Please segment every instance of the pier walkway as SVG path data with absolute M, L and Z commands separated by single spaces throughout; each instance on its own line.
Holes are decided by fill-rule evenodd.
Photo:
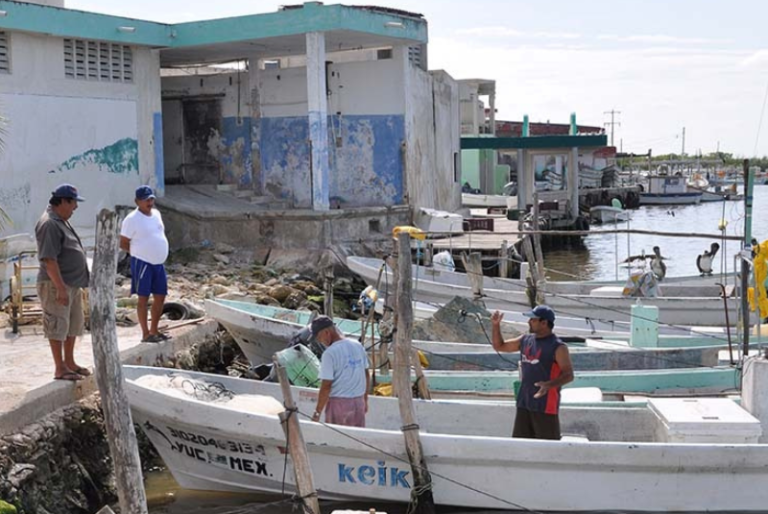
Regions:
M 42 418 L 60 408 L 75 402 L 97 391 L 96 379 L 93 375 L 76 382 L 53 379 L 54 368 L 49 345 L 43 334 L 41 325 L 26 325 L 21 327 L 18 334 L 12 334 L 11 327 L 3 327 L 0 336 L 0 435 L 12 433 L 25 426 Z M 166 362 L 177 352 L 215 332 L 218 324 L 213 320 L 204 319 L 198 323 L 182 326 L 170 332 L 173 338 L 163 344 L 141 343 L 141 330 L 139 326 L 117 328 L 118 342 L 123 363 L 150 365 Z M 93 356 L 91 334 L 78 339 L 74 352 L 77 362 L 93 371 Z

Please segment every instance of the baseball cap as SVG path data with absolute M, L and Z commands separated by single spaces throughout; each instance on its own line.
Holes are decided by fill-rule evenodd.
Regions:
M 546 305 L 539 305 L 532 310 L 522 314 L 525 316 L 531 318 L 535 318 L 547 320 L 551 322 L 555 322 L 555 313 L 552 308 Z
M 135 194 L 135 198 L 138 200 L 146 200 L 150 198 L 156 198 L 152 188 L 146 185 L 142 185 L 136 189 Z
M 52 193 L 52 197 L 59 198 L 73 199 L 79 202 L 86 200 L 83 197 L 79 196 L 77 188 L 70 184 L 60 184 Z
M 333 320 L 327 316 L 321 315 L 314 319 L 311 324 L 311 334 L 314 339 L 322 330 L 335 326 Z

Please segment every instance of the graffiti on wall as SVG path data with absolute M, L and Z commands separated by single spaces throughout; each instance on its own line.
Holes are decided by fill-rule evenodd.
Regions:
M 139 169 L 138 158 L 138 143 L 137 139 L 125 138 L 103 148 L 90 150 L 75 156 L 60 164 L 48 173 L 55 173 L 65 171 L 74 170 L 80 167 L 87 167 L 94 166 L 101 171 L 105 171 L 111 173 L 121 174 L 138 173 Z
M 51 192 L 58 184 L 66 182 L 75 184 L 83 196 L 88 199 L 74 216 L 73 223 L 84 235 L 89 233 L 99 209 L 121 204 L 130 205 L 133 199 L 133 188 L 153 174 L 152 166 L 141 169 L 138 145 L 137 102 L 133 100 L 26 94 L 0 93 L 0 104 L 8 121 L 4 135 L 5 151 L 0 154 L 0 201 L 13 222 L 13 227 L 0 234 L 7 235 L 33 232 L 35 223 L 48 201 Z

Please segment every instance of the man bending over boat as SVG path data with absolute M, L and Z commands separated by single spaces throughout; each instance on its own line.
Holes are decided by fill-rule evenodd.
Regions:
M 553 332 L 555 317 L 554 311 L 546 305 L 539 305 L 529 312 L 523 314 L 529 318 L 529 334 L 523 334 L 516 338 L 504 341 L 501 331 L 501 322 L 504 316 L 498 311 L 494 312 L 491 318 L 492 328 L 492 346 L 498 352 L 520 352 L 521 386 L 516 400 L 517 410 L 512 437 L 559 440 L 561 436 L 559 418 L 560 390 L 563 385 L 573 381 L 574 375 L 568 348 Z
M 321 359 L 320 375 L 321 383 L 316 410 L 312 417 L 312 421 L 319 421 L 321 414 L 325 408 L 325 421 L 332 424 L 365 427 L 365 415 L 368 409 L 368 394 L 370 383 L 370 377 L 368 371 L 368 358 L 363 346 L 360 342 L 341 336 L 332 319 L 326 316 L 319 316 L 311 323 L 311 332 L 314 339 L 326 347 Z

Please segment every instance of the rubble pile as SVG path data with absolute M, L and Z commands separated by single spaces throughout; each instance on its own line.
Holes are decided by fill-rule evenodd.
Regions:
M 0 437 L 0 497 L 15 507 L 18 514 L 54 514 L 91 513 L 117 498 L 111 471 L 112 466 L 105 431 L 103 417 L 96 395 L 75 405 L 63 408 L 41 420 L 26 427 L 19 433 Z
M 168 301 L 179 302 L 194 308 L 202 309 L 203 300 L 216 298 L 251 302 L 296 310 L 323 311 L 324 295 L 322 281 L 316 278 L 270 267 L 239 257 L 234 247 L 225 244 L 217 243 L 208 247 L 187 248 L 172 253 L 166 266 L 169 284 Z M 365 284 L 346 277 L 337 277 L 334 281 L 334 313 L 340 317 L 356 318 L 351 306 L 361 290 L 365 288 Z M 130 308 L 136 305 L 130 300 L 130 279 L 124 278 L 116 287 L 116 294 L 119 307 Z

